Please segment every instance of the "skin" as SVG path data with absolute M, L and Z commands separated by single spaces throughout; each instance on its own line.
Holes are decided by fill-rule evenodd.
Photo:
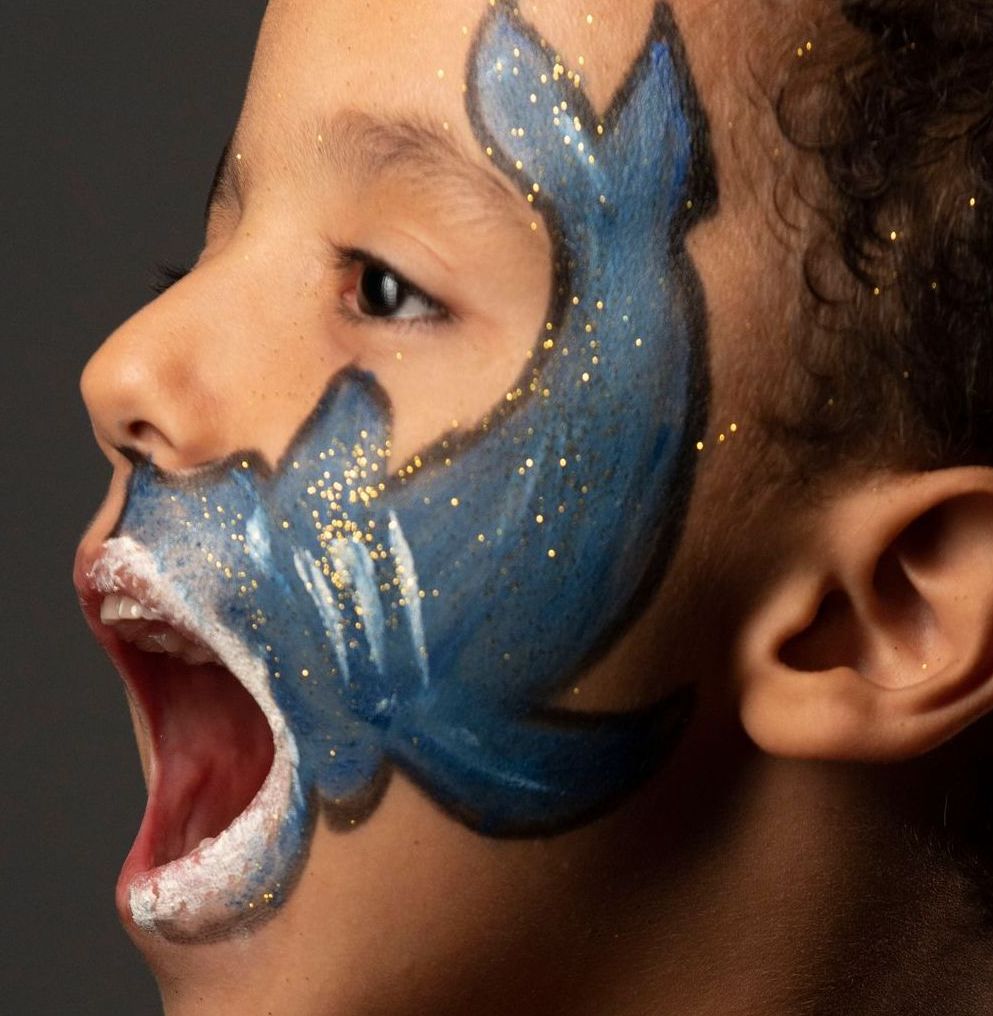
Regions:
M 987 962 L 968 929 L 968 886 L 951 872 L 921 879 L 923 861 L 893 830 L 904 820 L 939 813 L 971 727 L 993 707 L 978 619 L 991 597 L 974 549 L 993 531 L 993 480 L 986 469 L 840 476 L 815 504 L 753 481 L 745 511 L 739 493 L 751 470 L 771 467 L 757 452 L 760 377 L 783 366 L 761 328 L 772 273 L 786 290 L 801 285 L 799 256 L 783 249 L 766 202 L 772 121 L 757 99 L 753 64 L 790 50 L 764 31 L 766 5 L 686 1 L 672 4 L 711 126 L 721 195 L 719 211 L 688 238 L 707 300 L 712 418 L 678 552 L 651 607 L 584 679 L 574 708 L 627 709 L 650 703 L 692 676 L 701 696 L 697 714 L 673 760 L 620 809 L 575 831 L 548 839 L 494 840 L 471 833 L 399 775 L 370 819 L 348 835 L 318 825 L 298 887 L 276 917 L 250 934 L 206 945 L 174 944 L 128 927 L 159 980 L 167 1013 L 632 1013 L 793 1013 L 816 998 L 823 1012 L 867 1011 L 874 993 L 891 1004 L 898 988 L 919 1001 L 924 957 L 955 951 L 979 974 Z M 395 406 L 394 454 L 402 460 L 458 421 L 469 426 L 503 395 L 544 319 L 551 280 L 549 235 L 473 143 L 460 85 L 471 38 L 486 7 L 477 0 L 364 4 L 276 0 L 269 7 L 233 148 L 239 188 L 223 192 L 212 210 L 203 254 L 193 273 L 114 332 L 88 366 L 82 385 L 98 441 L 115 468 L 108 497 L 82 548 L 94 554 L 120 514 L 130 463 L 114 449 L 129 444 L 169 471 L 208 462 L 247 446 L 275 461 L 333 374 L 352 361 L 376 374 Z M 447 132 L 493 186 L 500 214 L 385 176 L 370 185 L 339 168 L 315 174 L 315 124 L 355 108 L 374 114 L 412 113 Z M 604 109 L 642 44 L 653 5 L 555 2 L 523 6 L 526 17 L 571 60 L 584 55 L 584 84 L 595 107 Z M 328 261 L 327 239 L 374 248 L 458 314 L 445 326 L 368 324 L 341 311 L 353 301 L 356 276 Z M 982 1011 L 982 992 L 956 971 L 931 963 L 925 988 L 953 1012 Z M 884 559 L 910 574 L 916 600 L 883 612 L 873 576 Z M 865 949 L 882 909 L 900 952 Z M 850 606 L 826 621 L 819 608 L 833 582 Z M 924 516 L 939 519 L 912 548 L 901 536 Z M 747 25 L 756 28 L 756 52 L 743 57 L 740 42 Z

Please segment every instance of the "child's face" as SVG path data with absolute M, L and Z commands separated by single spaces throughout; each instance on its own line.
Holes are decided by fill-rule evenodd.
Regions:
M 566 3 L 520 12 L 548 42 L 525 30 L 509 6 L 465 0 L 448 4 L 271 3 L 243 111 L 214 192 L 205 248 L 192 273 L 115 332 L 90 363 L 83 384 L 98 439 L 116 468 L 110 496 L 80 552 L 84 586 L 105 623 L 96 628 L 129 677 L 153 804 L 118 888 L 123 916 L 154 964 L 175 1001 L 243 991 L 305 1013 L 321 998 L 358 1012 L 370 996 L 387 1012 L 424 1011 L 440 992 L 472 991 L 509 962 L 523 979 L 571 952 L 595 913 L 633 891 L 613 852 L 655 819 L 630 809 L 596 821 L 671 747 L 684 702 L 670 696 L 695 675 L 676 665 L 688 596 L 657 602 L 634 630 L 623 624 L 675 557 L 709 400 L 702 292 L 683 240 L 713 198 L 708 146 L 676 29 L 646 3 L 621 15 Z M 561 709 L 615 714 L 577 720 Z M 238 842 L 224 830 L 244 811 Z M 264 915 L 247 939 L 231 934 Z

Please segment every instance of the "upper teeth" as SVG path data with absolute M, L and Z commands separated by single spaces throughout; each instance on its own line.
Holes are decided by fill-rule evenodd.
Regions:
M 136 620 L 161 620 L 161 614 L 145 606 L 138 601 L 126 595 L 111 594 L 104 597 L 100 611 L 100 619 L 104 624 L 113 625 L 121 621 Z

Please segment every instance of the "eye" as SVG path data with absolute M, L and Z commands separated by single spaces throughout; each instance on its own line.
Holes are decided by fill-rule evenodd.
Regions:
M 449 312 L 441 303 L 410 282 L 399 273 L 381 261 L 358 251 L 347 251 L 342 259 L 351 270 L 357 270 L 353 292 L 345 294 L 347 303 L 351 303 L 354 312 L 367 319 L 392 320 L 410 322 L 443 320 L 449 318 Z

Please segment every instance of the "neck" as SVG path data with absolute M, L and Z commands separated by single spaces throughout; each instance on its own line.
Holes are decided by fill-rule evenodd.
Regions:
M 670 832 L 654 843 L 648 830 L 636 839 L 656 861 L 647 861 L 613 911 L 616 965 L 591 1011 L 621 1016 L 648 1011 L 697 1016 L 752 1014 L 766 1016 L 837 1013 L 971 1016 L 993 1012 L 993 949 L 974 879 L 952 861 L 938 838 L 915 832 L 907 817 L 926 797 L 940 824 L 945 795 L 938 784 L 909 780 L 904 767 L 881 768 L 775 761 L 742 746 L 739 755 L 701 784 L 700 771 L 670 774 L 689 791 L 658 805 Z M 662 866 L 657 861 L 668 837 L 679 843 Z M 896 787 L 917 786 L 917 800 L 900 799 Z M 645 880 L 657 877 L 658 887 L 646 892 Z M 630 901 L 652 899 L 651 910 Z M 692 765 L 691 751 L 679 764 Z

